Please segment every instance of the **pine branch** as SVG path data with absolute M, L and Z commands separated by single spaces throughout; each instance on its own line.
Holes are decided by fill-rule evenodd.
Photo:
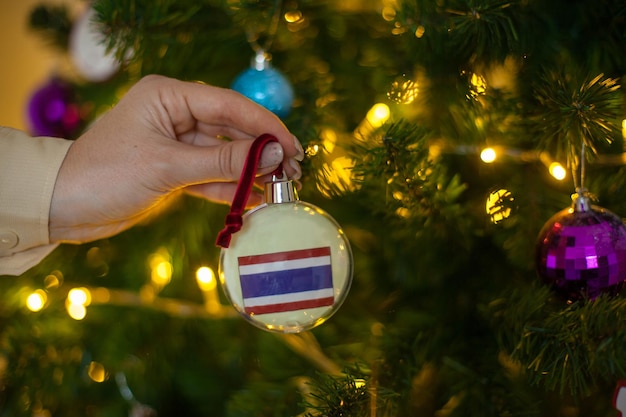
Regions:
M 587 158 L 597 155 L 602 145 L 611 143 L 618 130 L 616 121 L 621 111 L 622 98 L 617 92 L 620 86 L 616 79 L 607 78 L 602 74 L 580 84 L 571 74 L 566 75 L 561 71 L 550 71 L 540 80 L 535 89 L 535 96 L 537 103 L 533 120 L 542 129 L 532 129 L 537 133 L 539 147 L 548 150 L 558 158 L 565 158 L 569 167 L 576 167 L 584 144 Z
M 374 136 L 355 146 L 355 158 L 358 162 L 354 169 L 356 176 L 365 186 L 375 183 L 382 187 L 373 192 L 388 196 L 385 201 L 391 207 L 385 207 L 381 210 L 387 213 L 392 212 L 403 217 L 427 218 L 444 209 L 445 204 L 456 200 L 464 188 L 455 178 L 446 180 L 444 172 L 431 160 L 426 140 L 430 133 L 426 129 L 406 121 L 401 121 L 388 125 L 381 137 Z M 443 188 L 441 183 L 448 183 Z
M 565 305 L 561 299 L 555 300 L 548 288 L 532 288 L 532 292 L 516 291 L 508 297 L 493 302 L 489 308 L 489 313 L 504 349 L 519 363 L 520 371 L 526 373 L 530 383 L 550 391 L 558 391 L 561 395 L 570 394 L 576 397 L 588 395 L 593 386 L 605 381 L 611 382 L 626 377 L 626 330 L 623 323 L 626 317 L 626 298 L 599 297 L 595 300 Z M 505 304 L 516 308 L 503 308 Z
M 414 37 L 412 47 L 417 49 L 426 63 L 430 64 L 434 53 L 437 60 L 445 57 L 458 63 L 460 67 L 467 67 L 471 63 L 489 63 L 495 61 L 502 61 L 508 54 L 520 52 L 520 32 L 522 32 L 520 17 L 524 13 L 519 1 L 506 1 L 496 0 L 486 1 L 464 0 L 438 3 L 421 0 L 414 0 L 401 2 L 396 18 L 399 27 L 407 38 Z
M 62 5 L 54 6 L 39 5 L 32 10 L 29 19 L 29 24 L 30 28 L 39 34 L 41 38 L 49 42 L 54 47 L 64 52 L 68 50 L 69 38 L 71 32 L 72 24 L 67 7 Z
M 151 1 L 145 0 L 120 0 L 116 2 L 96 1 L 93 6 L 97 14 L 97 21 L 101 23 L 105 37 L 108 41 L 108 48 L 115 52 L 116 57 L 130 66 L 136 63 L 139 70 L 136 76 L 157 73 L 173 76 L 184 79 L 200 79 L 208 82 L 206 75 L 211 66 L 226 65 L 235 58 L 243 69 L 246 59 L 226 52 L 241 48 L 245 41 L 242 30 L 233 24 L 230 16 L 219 6 L 188 1 L 184 2 L 168 0 Z M 219 60 L 213 59 L 216 55 L 220 56 Z
M 474 0 L 451 2 L 453 3 L 444 10 L 449 17 L 452 44 L 460 52 L 470 54 L 470 60 L 481 62 L 503 61 L 509 53 L 516 53 L 520 45 L 519 38 L 519 26 L 518 17 L 521 13 L 518 1 L 503 1 L 499 0 L 482 2 Z
M 362 417 L 372 415 L 371 410 L 378 415 L 389 415 L 389 410 L 393 408 L 393 401 L 398 398 L 398 395 L 388 390 L 376 386 L 376 381 L 369 373 L 357 366 L 353 369 L 347 369 L 342 376 L 332 376 L 318 373 L 310 382 L 311 390 L 308 398 L 304 399 L 303 406 L 310 411 L 305 413 L 305 417 Z

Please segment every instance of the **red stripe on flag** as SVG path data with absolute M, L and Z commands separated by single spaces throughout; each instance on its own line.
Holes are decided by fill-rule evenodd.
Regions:
M 333 305 L 334 301 L 334 297 L 323 298 L 285 303 L 274 304 L 257 306 L 245 307 L 245 312 L 249 314 L 264 314 L 284 312 L 299 310 L 318 307 L 329 306 Z
M 321 247 L 319 248 L 314 248 L 290 251 L 247 256 L 238 257 L 239 266 L 281 261 L 291 260 L 325 256 L 330 256 L 330 247 Z

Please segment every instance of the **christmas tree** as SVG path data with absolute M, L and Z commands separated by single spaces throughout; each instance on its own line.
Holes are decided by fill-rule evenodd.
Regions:
M 306 147 L 300 198 L 324 209 L 338 221 L 351 243 L 354 263 L 351 291 L 337 312 L 322 325 L 300 333 L 265 332 L 240 318 L 215 279 L 221 249 L 214 244 L 229 207 L 191 198 L 182 199 L 152 220 L 112 238 L 79 246 L 65 245 L 20 277 L 1 281 L 2 415 L 55 416 L 183 415 L 194 416 L 617 416 L 626 411 L 620 388 L 626 378 L 626 300 L 618 294 L 625 277 L 620 215 L 626 214 L 624 154 L 626 106 L 620 84 L 626 74 L 626 2 L 622 0 L 589 1 L 543 0 L 361 0 L 340 1 L 288 0 L 119 0 L 94 2 L 91 6 L 106 50 L 115 57 L 110 74 L 60 74 L 81 120 L 64 134 L 75 137 L 143 76 L 152 73 L 228 87 L 260 50 L 286 78 L 278 88 L 279 97 L 293 87 L 293 102 L 282 120 Z M 599 274 L 586 255 L 577 255 L 561 269 L 550 263 L 539 269 L 543 251 L 561 248 L 561 241 L 538 238 L 544 226 L 567 230 L 562 218 L 551 221 L 552 216 L 571 206 L 574 191 L 598 211 L 616 213 L 610 232 L 590 230 L 592 241 L 609 240 L 608 257 L 615 260 Z M 60 5 L 43 5 L 32 12 L 32 26 L 64 54 L 86 61 L 71 45 L 77 21 Z M 611 285 L 597 283 L 610 274 L 617 273 Z M 255 84 L 244 80 L 243 90 L 255 90 Z M 577 280 L 563 277 L 576 271 Z

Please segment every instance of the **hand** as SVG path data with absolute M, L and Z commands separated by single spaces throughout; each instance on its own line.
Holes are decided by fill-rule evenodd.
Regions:
M 216 201 L 231 202 L 251 141 L 263 133 L 270 133 L 279 140 L 264 147 L 258 170 L 259 175 L 266 176 L 277 168 L 281 161 L 288 178 L 299 179 L 301 171 L 296 159 L 301 161 L 304 155 L 300 143 L 271 112 L 233 91 L 196 83 L 184 82 L 160 76 L 147 76 L 128 91 L 118 104 L 72 144 L 58 174 L 51 203 L 49 226 L 51 242 L 66 242 L 81 243 L 111 236 L 135 225 L 168 199 L 181 192 L 187 192 Z M 258 202 L 258 196 L 251 196 L 250 203 Z

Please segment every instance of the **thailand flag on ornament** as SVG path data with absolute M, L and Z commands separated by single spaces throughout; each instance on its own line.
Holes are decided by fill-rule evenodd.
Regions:
M 239 257 L 238 262 L 244 309 L 247 314 L 265 314 L 294 311 L 317 307 L 332 306 L 334 302 L 330 247 L 314 248 Z

